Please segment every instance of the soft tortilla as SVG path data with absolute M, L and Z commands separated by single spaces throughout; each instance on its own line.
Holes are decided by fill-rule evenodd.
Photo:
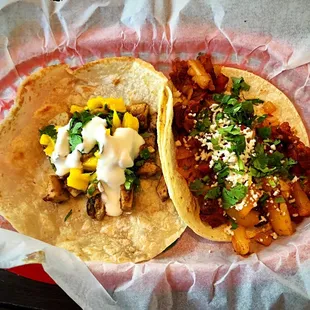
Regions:
M 165 158 L 162 162 L 165 178 L 169 191 L 170 196 L 179 214 L 187 225 L 197 234 L 207 239 L 215 241 L 230 241 L 232 237 L 223 230 L 228 226 L 225 225 L 212 229 L 210 225 L 202 221 L 199 216 L 200 208 L 197 200 L 192 194 L 185 179 L 177 171 L 177 163 L 175 153 L 175 145 L 172 131 L 173 113 L 173 100 L 171 94 L 171 90 L 167 89 L 169 100 L 164 102 L 159 111 L 159 118 L 160 122 L 159 127 L 159 141 L 161 158 Z M 250 91 L 242 92 L 242 96 L 247 99 L 259 98 L 265 101 L 272 101 L 277 107 L 277 111 L 273 114 L 278 117 L 282 122 L 287 121 L 294 126 L 296 133 L 305 144 L 309 145 L 308 135 L 301 119 L 292 102 L 279 90 L 269 82 L 254 74 L 249 72 L 233 68 L 226 67 L 222 67 L 222 73 L 228 77 L 243 77 L 246 83 L 250 85 Z
M 126 104 L 134 102 L 147 102 L 151 107 L 153 112 L 167 99 L 164 92 L 168 80 L 160 73 L 156 72 L 152 66 L 140 60 L 126 57 L 121 58 L 105 59 L 90 63 L 73 72 L 65 65 L 54 66 L 41 70 L 26 79 L 19 90 L 16 102 L 9 116 L 0 126 L 0 212 L 12 225 L 19 232 L 71 251 L 86 261 L 101 261 L 119 263 L 144 261 L 152 258 L 159 254 L 182 234 L 186 226 L 179 217 L 171 201 L 162 203 L 156 192 L 157 180 L 141 180 L 141 188 L 135 196 L 135 208 L 132 214 L 119 217 L 106 217 L 101 222 L 90 219 L 86 212 L 86 199 L 82 197 L 59 205 L 42 201 L 46 193 L 48 175 L 54 173 L 39 143 L 38 130 L 44 126 L 59 113 L 67 111 L 72 104 L 85 105 L 89 97 L 100 95 L 104 97 L 123 97 Z M 65 223 L 64 219 L 72 208 L 72 214 Z

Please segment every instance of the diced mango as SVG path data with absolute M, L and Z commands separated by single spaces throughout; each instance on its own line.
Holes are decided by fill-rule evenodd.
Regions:
M 98 159 L 94 156 L 91 157 L 87 159 L 87 160 L 83 162 L 83 168 L 88 171 L 95 171 L 97 166 Z
M 113 115 L 112 124 L 112 128 L 113 132 L 118 128 L 121 126 L 121 121 L 116 111 L 117 110 L 114 110 Z
M 106 128 L 106 133 L 109 137 L 111 134 L 111 129 L 109 128 L 107 130 Z
M 131 128 L 137 131 L 139 130 L 139 123 L 138 119 L 128 112 L 127 111 L 124 115 L 123 119 L 122 126 L 126 128 Z
M 105 109 L 106 104 L 107 106 L 110 110 L 115 110 L 118 112 L 126 112 L 126 107 L 122 98 L 104 98 L 100 96 L 96 97 L 95 97 L 88 100 L 87 105 L 90 110 L 101 109 Z
M 55 144 L 54 140 L 49 136 L 45 134 L 42 134 L 39 141 L 41 145 L 46 146 L 44 150 L 44 151 L 47 156 L 51 156 L 54 150 Z
M 70 108 L 70 113 L 74 114 L 72 113 L 76 112 L 80 112 L 79 113 L 83 111 L 85 107 L 83 107 L 76 105 L 72 105 Z
M 42 134 L 40 138 L 40 144 L 43 145 L 48 145 L 52 139 L 51 138 L 51 137 L 46 134 Z
M 107 98 L 105 99 L 110 110 L 116 110 L 118 112 L 126 112 L 127 109 L 126 108 L 125 104 L 123 100 L 123 98 Z
M 90 181 L 90 174 L 88 173 L 82 173 L 82 169 L 76 168 L 72 168 L 74 169 L 70 169 L 70 173 L 67 179 L 67 185 L 70 187 L 77 189 L 77 190 L 86 191 L 89 183 Z
M 87 106 L 91 111 L 97 109 L 103 108 L 103 109 L 105 108 L 105 104 L 106 104 L 103 97 L 97 96 L 99 97 L 90 98 L 87 103 Z

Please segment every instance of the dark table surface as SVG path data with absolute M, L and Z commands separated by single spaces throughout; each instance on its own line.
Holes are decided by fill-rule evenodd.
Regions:
M 35 281 L 17 275 L 5 270 L 0 270 L 0 309 L 42 309 L 46 310 L 55 309 L 64 309 L 69 310 L 74 309 L 82 309 L 56 285 L 48 284 Z

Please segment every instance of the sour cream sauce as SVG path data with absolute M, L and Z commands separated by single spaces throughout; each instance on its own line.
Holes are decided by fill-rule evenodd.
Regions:
M 96 116 L 89 122 L 85 126 L 82 131 L 83 143 L 77 145 L 74 151 L 70 155 L 69 138 L 68 130 L 70 126 L 70 122 L 65 126 L 58 129 L 57 138 L 54 151 L 51 157 L 51 162 L 56 166 L 56 175 L 63 176 L 69 172 L 71 168 L 82 168 L 81 160 L 81 151 L 88 154 L 98 141 L 100 156 L 96 169 L 98 181 L 102 184 L 98 187 L 102 193 L 102 197 L 106 210 L 108 216 L 118 216 L 122 214 L 120 203 L 120 186 L 125 183 L 125 169 L 133 166 L 135 158 L 138 156 L 140 147 L 145 143 L 144 139 L 134 130 L 130 128 L 117 128 L 112 136 L 107 133 L 106 129 L 107 125 L 106 120 L 100 118 Z

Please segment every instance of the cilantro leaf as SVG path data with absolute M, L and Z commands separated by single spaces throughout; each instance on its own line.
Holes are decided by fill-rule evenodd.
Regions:
M 220 128 L 218 129 L 219 133 L 223 135 L 240 135 L 240 128 L 235 126 L 236 125 L 229 125 L 231 126 Z
M 136 175 L 134 171 L 128 168 L 126 169 L 125 170 L 125 181 L 124 185 L 126 190 L 131 190 L 133 186 L 138 186 L 139 184 L 139 179 Z
M 265 206 L 268 199 L 269 199 L 269 195 L 268 194 L 264 192 L 262 196 L 259 198 L 258 203 L 259 205 L 263 207 Z
M 208 110 L 206 109 L 204 109 L 200 111 L 197 117 L 197 121 L 195 126 L 194 129 L 195 131 L 200 132 L 206 132 L 209 128 L 211 124 L 211 120 L 209 118 Z M 192 134 L 191 132 L 191 135 L 195 135 L 197 134 Z
M 145 148 L 141 150 L 139 155 L 140 155 L 141 158 L 145 160 L 149 159 L 151 154 L 150 155 L 150 151 L 146 148 Z
M 239 136 L 229 137 L 226 139 L 232 143 L 231 151 L 234 151 L 237 155 L 241 155 L 244 151 L 246 147 L 246 144 L 245 137 L 242 135 Z
M 256 121 L 259 125 L 261 123 L 267 118 L 268 114 L 265 114 L 260 116 L 256 119 Z
M 278 203 L 284 203 L 285 201 L 285 200 L 282 196 L 279 196 L 275 197 L 275 202 Z
M 39 130 L 40 135 L 41 135 L 45 134 L 49 136 L 54 140 L 56 140 L 57 136 L 57 131 L 54 125 L 49 125 Z
M 243 199 L 246 195 L 248 190 L 248 187 L 244 185 L 240 184 L 239 184 L 234 187 L 233 187 L 229 190 L 225 188 L 224 188 L 222 193 L 223 203 L 223 208 L 226 209 L 227 209 L 243 200 Z
M 238 225 L 232 218 L 230 219 L 231 223 L 231 229 L 234 230 L 238 228 Z
M 194 180 L 194 181 L 190 183 L 189 187 L 191 191 L 196 192 L 198 196 L 199 195 L 202 194 L 202 189 L 203 191 L 204 186 L 203 182 L 199 179 L 198 179 Z
M 66 216 L 65 216 L 64 221 L 65 223 L 68 219 L 72 214 L 72 209 L 70 209 L 70 210 Z
M 209 189 L 204 198 L 205 199 L 216 199 L 220 197 L 221 196 L 221 192 L 220 187 L 216 186 L 218 187 L 214 187 L 210 189 Z
M 225 179 L 229 174 L 229 167 L 221 160 L 220 160 L 216 162 L 215 163 L 213 167 L 213 171 L 217 174 L 217 180 L 219 184 L 224 183 Z
M 69 141 L 70 147 L 70 151 L 73 152 L 77 146 L 78 145 L 83 142 L 83 140 L 81 136 L 77 134 L 69 134 Z
M 232 91 L 231 91 L 234 96 L 237 97 L 239 96 L 241 90 L 249 91 L 250 87 L 244 80 L 243 77 L 238 78 L 234 77 L 232 77 L 233 84 L 232 89 Z
M 266 139 L 270 137 L 271 133 L 271 128 L 269 127 L 260 127 L 262 128 L 257 128 L 256 130 L 258 135 L 263 139 Z

